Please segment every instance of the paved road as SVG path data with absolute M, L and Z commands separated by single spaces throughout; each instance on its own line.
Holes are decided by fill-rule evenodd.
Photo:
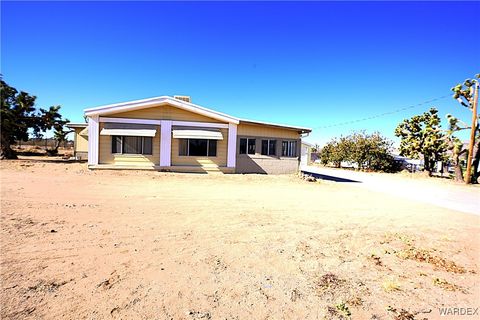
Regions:
M 413 179 L 403 176 L 384 174 L 359 172 L 347 170 L 335 169 L 312 166 L 302 166 L 300 170 L 320 178 L 357 186 L 411 200 L 432 204 L 437 206 L 473 214 L 480 215 L 480 188 L 476 186 L 468 186 L 452 184 L 432 179 Z

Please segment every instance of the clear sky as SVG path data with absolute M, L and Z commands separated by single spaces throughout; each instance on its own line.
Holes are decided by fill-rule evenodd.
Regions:
M 377 130 L 392 139 L 395 125 L 404 118 L 428 110 L 429 104 L 387 116 L 342 126 L 318 128 L 386 112 L 449 94 L 453 85 L 480 72 L 478 29 L 480 2 L 404 2 L 400 3 L 364 2 L 203 2 L 11 2 L 1 1 L 1 73 L 8 84 L 37 96 L 38 106 L 62 105 L 63 113 L 73 122 L 83 122 L 83 108 L 162 95 L 191 95 L 194 103 L 239 117 L 315 128 L 308 141 L 321 144 L 332 137 L 361 129 L 371 132 Z M 470 123 L 470 113 L 458 106 L 452 98 L 446 98 L 435 103 L 442 117 L 451 112 Z

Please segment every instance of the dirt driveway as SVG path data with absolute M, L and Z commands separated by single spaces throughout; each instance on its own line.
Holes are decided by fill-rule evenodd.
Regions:
M 328 179 L 340 181 L 354 186 L 361 187 L 374 191 L 388 194 L 405 199 L 421 202 L 458 211 L 480 215 L 480 187 L 477 185 L 465 185 L 462 183 L 455 183 L 451 180 L 438 178 L 426 178 L 418 174 L 406 174 L 370 173 L 351 170 L 329 168 L 321 166 L 303 166 L 301 171 Z
M 411 201 L 404 201 L 389 195 L 334 182 L 306 182 L 294 176 L 220 175 L 173 174 L 154 172 L 88 171 L 83 164 L 46 163 L 23 161 L 1 161 L 1 270 L 0 317 L 4 319 L 65 318 L 112 319 L 348 319 L 438 319 L 440 307 L 479 307 L 480 295 L 479 271 L 480 217 Z

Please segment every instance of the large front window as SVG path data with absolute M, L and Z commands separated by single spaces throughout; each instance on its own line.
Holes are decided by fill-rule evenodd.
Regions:
M 296 157 L 297 155 L 297 142 L 295 141 L 282 141 L 282 156 L 285 157 Z
M 152 155 L 152 137 L 125 136 L 112 136 L 112 147 L 111 149 L 113 154 L 137 154 Z
M 216 157 L 217 153 L 217 140 L 203 139 L 179 139 L 179 156 L 201 156 Z

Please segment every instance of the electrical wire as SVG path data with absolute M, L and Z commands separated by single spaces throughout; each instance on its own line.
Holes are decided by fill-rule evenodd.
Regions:
M 407 110 L 415 108 L 427 104 L 444 99 L 448 97 L 451 97 L 451 94 L 447 95 L 446 95 L 429 100 L 416 104 L 403 107 L 390 111 L 375 115 L 364 118 L 348 121 L 324 126 L 320 126 L 312 129 L 322 129 L 346 125 L 356 123 L 373 119 L 401 112 Z

